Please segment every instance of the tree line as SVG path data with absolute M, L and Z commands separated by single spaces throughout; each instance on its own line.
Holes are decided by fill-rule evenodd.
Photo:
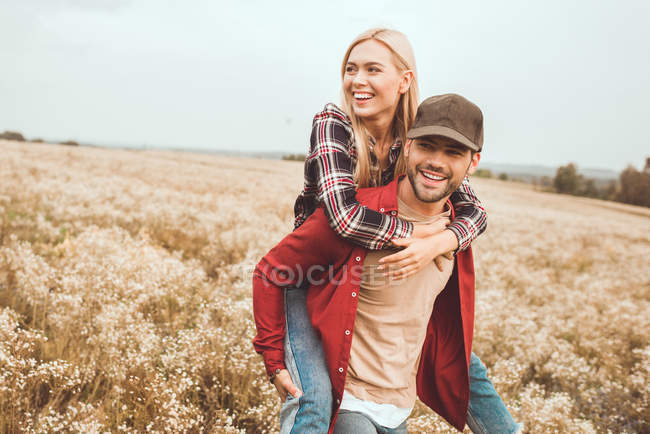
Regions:
M 15 131 L 7 131 L 7 130 L 0 134 L 0 139 L 24 142 L 28 141 L 32 143 L 44 143 L 44 140 L 40 138 L 29 139 L 29 140 L 24 137 L 22 133 Z M 59 142 L 59 144 L 71 146 L 79 146 L 78 142 L 71 140 L 66 140 L 68 141 Z
M 546 176 L 537 177 L 530 175 L 518 175 L 510 178 L 505 172 L 495 175 L 491 170 L 482 168 L 475 171 L 475 176 L 486 178 L 497 178 L 501 180 L 507 180 L 531 183 L 541 190 L 614 201 L 635 205 L 650 207 L 650 156 L 645 161 L 645 167 L 640 171 L 630 165 L 622 171 L 617 179 L 604 180 L 584 177 L 579 171 L 576 163 L 570 163 L 557 169 L 554 177 Z
M 579 174 L 577 166 L 573 163 L 558 168 L 552 186 L 556 192 L 561 193 L 611 200 L 629 204 L 650 207 L 650 157 L 646 159 L 644 168 L 640 171 L 630 165 L 620 173 L 618 180 L 612 180 L 604 186 L 598 184 L 596 180 L 586 178 Z

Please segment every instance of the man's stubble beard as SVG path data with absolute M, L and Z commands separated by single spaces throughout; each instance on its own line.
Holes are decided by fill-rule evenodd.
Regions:
M 459 180 L 453 180 L 449 172 L 438 167 L 437 168 L 427 165 L 427 167 L 417 165 L 414 171 L 410 166 L 407 166 L 407 174 L 415 195 L 418 200 L 426 203 L 437 202 L 456 191 L 461 184 L 465 176 L 461 176 Z M 417 175 L 421 168 L 443 174 L 447 179 L 447 187 L 440 193 L 434 196 L 428 195 L 420 190 L 416 180 Z

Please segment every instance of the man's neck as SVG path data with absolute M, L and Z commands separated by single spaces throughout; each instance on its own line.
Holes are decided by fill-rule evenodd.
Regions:
M 414 211 L 425 216 L 435 216 L 442 213 L 446 202 L 448 198 L 448 196 L 436 202 L 423 202 L 417 198 L 408 177 L 404 177 L 398 181 L 399 183 L 397 193 L 398 198 Z

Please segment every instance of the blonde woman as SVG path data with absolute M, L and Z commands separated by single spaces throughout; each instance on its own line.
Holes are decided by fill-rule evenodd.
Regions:
M 355 200 L 356 188 L 385 185 L 405 170 L 402 149 L 408 129 L 414 121 L 418 103 L 418 89 L 414 55 L 410 43 L 402 33 L 387 29 L 372 29 L 357 36 L 345 54 L 342 67 L 343 91 L 343 109 L 329 103 L 315 116 L 311 131 L 310 151 L 305 162 L 305 185 L 295 204 L 295 227 L 300 226 L 319 205 L 323 207 L 330 225 L 341 237 L 368 249 L 404 248 L 400 251 L 383 259 L 384 273 L 396 279 L 408 277 L 441 255 L 458 250 L 467 250 L 474 239 L 486 229 L 486 214 L 466 179 L 451 198 L 457 217 L 451 222 L 442 220 L 433 225 L 415 225 L 389 214 L 363 207 Z M 319 338 L 315 335 L 307 312 L 305 287 L 286 290 L 285 298 L 286 332 L 284 339 L 284 368 L 268 372 L 283 402 L 280 418 L 282 433 L 328 432 L 333 408 L 338 409 L 340 402 L 332 403 L 332 391 L 325 358 Z M 470 401 L 468 423 L 473 432 L 516 432 L 517 427 L 486 375 L 485 367 L 473 353 L 470 368 Z M 255 345 L 258 352 L 264 353 L 268 347 L 256 337 Z M 403 432 L 405 424 L 399 429 L 384 432 Z

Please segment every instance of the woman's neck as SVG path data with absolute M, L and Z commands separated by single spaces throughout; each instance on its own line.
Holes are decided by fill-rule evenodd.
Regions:
M 376 119 L 364 121 L 364 125 L 369 133 L 375 141 L 375 153 L 383 154 L 392 144 L 394 139 L 392 132 L 392 118 L 387 118 L 385 119 Z

